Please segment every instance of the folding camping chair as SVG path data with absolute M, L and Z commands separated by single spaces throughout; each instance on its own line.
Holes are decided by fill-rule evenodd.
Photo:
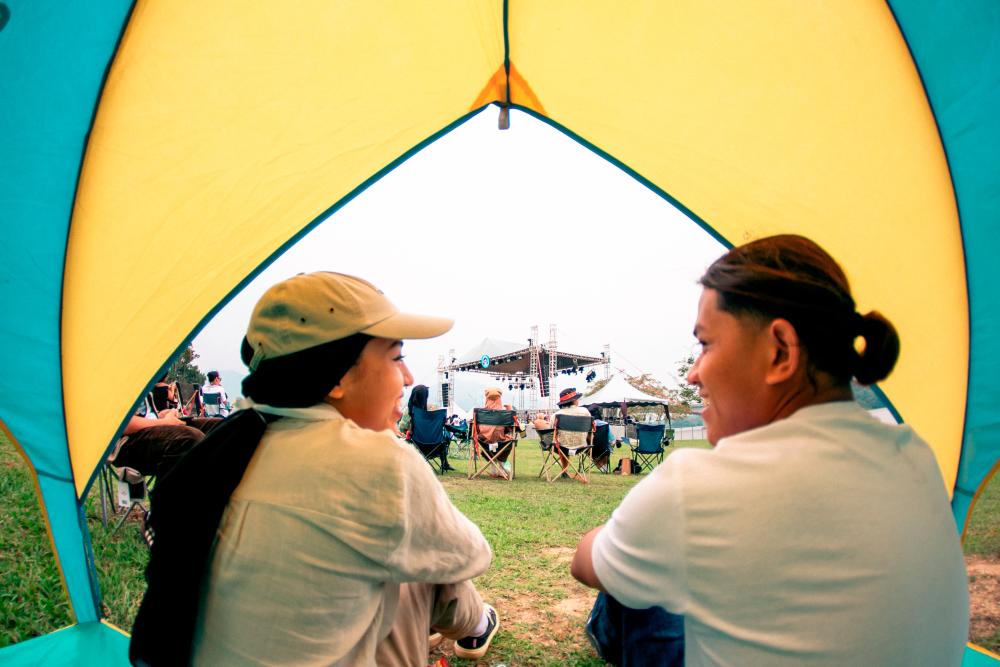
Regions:
M 591 451 L 593 441 L 594 419 L 588 415 L 564 415 L 556 414 L 553 423 L 553 440 L 551 449 L 543 462 L 539 476 L 544 475 L 547 481 L 551 482 L 560 477 L 561 473 L 554 476 L 550 474 L 551 469 L 560 462 L 559 451 L 569 459 L 577 457 L 576 469 L 573 474 L 575 478 L 582 482 L 586 483 L 588 479 L 583 468 L 584 457 Z M 565 447 L 560 442 L 560 433 L 587 433 L 585 444 L 578 447 Z M 573 467 L 571 460 L 567 471 Z
M 440 458 L 448 454 L 449 440 L 445 434 L 444 423 L 447 417 L 447 409 L 441 409 L 430 411 L 417 408 L 413 408 L 411 429 L 408 440 L 418 449 L 428 463 L 437 474 L 444 474 Z
M 470 428 L 470 436 L 471 440 L 468 478 L 472 479 L 491 469 L 496 469 L 496 476 L 510 481 L 514 479 L 516 468 L 516 445 L 520 427 L 514 410 L 493 410 L 477 407 L 473 412 L 473 419 Z M 481 426 L 510 427 L 512 438 L 492 443 L 482 443 L 479 439 Z M 506 452 L 509 452 L 510 470 L 505 469 L 499 458 Z
M 202 393 L 202 399 L 204 416 L 221 416 L 222 398 L 222 393 L 209 393 Z
M 463 418 L 462 423 L 466 425 L 464 427 L 446 424 L 445 429 L 454 437 L 453 442 L 456 447 L 448 454 L 456 458 L 468 458 L 470 454 L 470 430 L 467 424 Z
M 663 461 L 664 454 L 664 442 L 668 442 L 665 436 L 666 427 L 662 424 L 636 424 L 636 443 L 631 447 L 633 458 L 644 470 L 650 470 Z
M 550 459 L 555 458 L 553 447 L 553 441 L 554 429 L 535 429 L 539 439 L 540 448 L 544 455 L 542 465 L 538 477 L 541 478 L 548 468 L 551 467 Z
M 132 468 L 123 466 L 114 466 L 113 461 L 126 438 L 122 437 L 117 443 L 102 468 L 98 482 L 99 486 L 102 524 L 107 527 L 109 514 L 116 516 L 121 513 L 120 517 L 111 534 L 118 533 L 134 509 L 139 509 L 145 518 L 147 511 L 147 502 L 149 490 L 146 478 L 138 471 Z
M 611 456 L 611 445 L 614 441 L 611 437 L 611 426 L 607 423 L 595 426 L 592 442 L 593 444 L 590 455 L 580 462 L 584 472 L 589 472 L 593 469 L 606 474 L 610 474 L 611 470 L 610 462 Z M 607 462 L 605 468 L 603 469 L 597 467 L 596 460 L 607 456 Z

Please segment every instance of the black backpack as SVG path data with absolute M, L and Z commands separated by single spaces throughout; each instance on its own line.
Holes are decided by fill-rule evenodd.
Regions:
M 132 664 L 165 665 L 185 665 L 190 663 L 193 639 L 203 581 L 219 524 L 230 497 L 240 482 L 268 424 L 278 418 L 251 409 L 234 413 L 183 456 L 173 468 L 157 482 L 150 495 L 151 509 L 147 522 L 152 538 L 149 562 L 146 569 L 147 588 L 132 629 L 129 657 Z

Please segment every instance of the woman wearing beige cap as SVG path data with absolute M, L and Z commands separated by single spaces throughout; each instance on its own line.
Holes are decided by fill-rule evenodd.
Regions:
M 207 564 L 190 656 L 195 664 L 427 665 L 429 629 L 456 640 L 455 655 L 475 659 L 484 655 L 499 625 L 495 610 L 483 602 L 469 580 L 488 569 L 492 553 L 480 530 L 455 508 L 438 480 L 416 450 L 393 435 L 403 389 L 414 381 L 401 353 L 404 338 L 432 338 L 452 328 L 451 320 L 400 313 L 377 288 L 359 278 L 334 273 L 301 274 L 272 287 L 256 304 L 243 345 L 243 356 L 251 372 L 242 386 L 250 408 L 232 415 L 210 446 L 238 428 L 240 421 L 258 423 L 259 442 L 221 517 Z

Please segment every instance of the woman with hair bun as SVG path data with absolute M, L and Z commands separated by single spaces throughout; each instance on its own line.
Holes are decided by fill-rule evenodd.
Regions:
M 712 450 L 680 449 L 631 490 L 607 523 L 583 537 L 571 566 L 575 578 L 601 591 L 587 628 L 605 659 L 617 663 L 680 664 L 695 665 L 896 665 L 938 667 L 961 664 L 968 628 L 968 591 L 963 556 L 943 479 L 931 449 L 909 426 L 880 424 L 852 400 L 850 380 L 871 385 L 892 371 L 901 347 L 893 325 L 878 312 L 858 313 L 844 271 L 820 246 L 802 236 L 780 235 L 735 247 L 711 265 L 699 282 L 704 287 L 693 332 L 703 349 L 687 376 L 704 400 L 703 418 Z M 634 654 L 637 647 L 657 657 L 652 663 Z

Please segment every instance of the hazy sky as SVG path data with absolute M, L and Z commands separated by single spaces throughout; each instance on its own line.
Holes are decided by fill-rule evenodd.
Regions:
M 459 356 L 486 337 L 526 342 L 533 324 L 538 324 L 541 338 L 547 341 L 550 322 L 558 325 L 559 349 L 598 356 L 606 343 L 611 345 L 612 366 L 632 374 L 648 371 L 670 386 L 674 383 L 675 363 L 693 348 L 692 328 L 700 289 L 695 282 L 710 262 L 724 251 L 721 245 L 671 205 L 617 168 L 561 133 L 523 113 L 513 112 L 509 131 L 497 130 L 497 108 L 491 107 L 408 160 L 316 228 L 268 268 L 208 324 L 193 342 L 202 371 L 244 369 L 237 352 L 253 305 L 267 287 L 298 272 L 330 270 L 359 275 L 380 287 L 401 310 L 454 317 L 457 325 L 441 339 L 408 342 L 403 350 L 418 383 L 434 385 L 438 357 L 453 347 Z M 229 375 L 225 383 L 231 394 L 239 394 L 239 380 Z M 456 393 L 462 395 L 465 376 L 459 375 Z

